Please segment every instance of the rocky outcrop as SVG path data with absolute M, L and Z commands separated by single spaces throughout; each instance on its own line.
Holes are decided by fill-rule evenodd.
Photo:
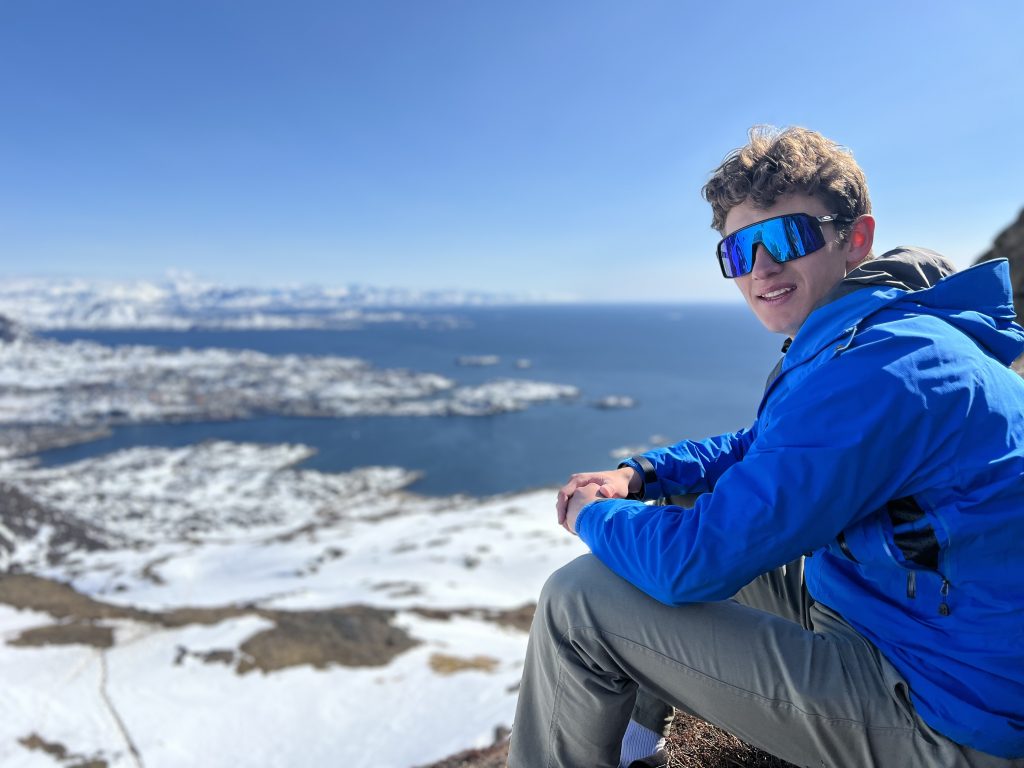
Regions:
M 1022 209 L 1016 221 L 1003 230 L 995 239 L 992 247 L 977 259 L 975 263 L 979 263 L 998 258 L 1007 258 L 1010 264 L 1011 276 L 1014 298 L 1014 304 L 1019 323 L 1024 317 L 1024 209 Z
M 108 548 L 108 537 L 91 524 L 33 499 L 17 488 L 5 482 L 0 482 L 0 571 L 12 566 L 12 559 L 19 546 L 38 551 L 42 555 L 45 562 L 51 565 L 59 563 L 71 554 L 84 551 L 89 552 Z
M 0 342 L 11 342 L 24 335 L 24 331 L 13 321 L 0 313 Z

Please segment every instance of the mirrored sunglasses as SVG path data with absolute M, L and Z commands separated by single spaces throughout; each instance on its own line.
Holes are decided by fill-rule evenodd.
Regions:
M 848 222 L 853 220 L 835 213 L 816 217 L 805 213 L 794 213 L 771 218 L 747 226 L 735 231 L 720 241 L 717 247 L 717 255 L 723 276 L 727 278 L 736 278 L 750 273 L 753 268 L 757 245 L 763 245 L 773 260 L 782 263 L 802 257 L 823 247 L 826 243 L 821 224 Z

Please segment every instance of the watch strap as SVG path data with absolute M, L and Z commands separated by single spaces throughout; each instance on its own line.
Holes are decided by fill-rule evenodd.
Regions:
M 647 486 L 657 483 L 657 475 L 653 464 L 645 455 L 635 455 L 629 459 L 620 463 L 617 467 L 621 468 L 627 466 L 640 471 L 642 480 L 642 485 L 639 491 L 630 493 L 627 498 L 634 500 L 643 500 L 645 497 L 645 493 Z

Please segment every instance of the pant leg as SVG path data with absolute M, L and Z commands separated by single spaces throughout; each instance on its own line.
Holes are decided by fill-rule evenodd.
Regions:
M 800 557 L 792 562 L 757 577 L 737 593 L 733 599 L 744 605 L 774 614 L 799 624 L 806 629 L 811 629 L 809 611 L 814 601 L 808 594 L 803 576 L 804 560 Z M 642 687 L 638 690 L 631 719 L 657 733 L 666 734 L 675 709 Z
M 794 622 L 806 629 L 812 629 L 810 610 L 814 602 L 807 591 L 804 579 L 804 558 L 800 557 L 795 560 L 778 568 L 760 575 L 739 591 L 733 598 L 737 602 L 752 608 L 771 613 Z
M 585 555 L 556 572 L 544 587 L 532 629 L 508 761 L 511 768 L 608 768 L 617 765 L 620 743 L 639 687 L 673 706 L 693 712 L 752 744 L 797 765 L 911 768 L 919 766 L 1011 765 L 964 749 L 928 728 L 899 689 L 900 677 L 875 649 L 838 616 L 817 604 L 809 609 L 814 632 L 794 621 L 732 601 L 669 607 L 655 601 L 611 572 L 592 555 Z
M 637 692 L 634 705 L 630 715 L 630 719 L 650 730 L 662 736 L 667 734 L 675 712 L 674 707 L 643 688 L 639 688 Z

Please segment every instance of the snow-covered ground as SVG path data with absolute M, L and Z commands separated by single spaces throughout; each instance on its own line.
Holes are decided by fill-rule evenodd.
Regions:
M 0 680 L 0 765 L 49 766 L 99 758 L 111 766 L 420 766 L 466 748 L 491 744 L 497 726 L 510 726 L 526 640 L 525 621 L 547 575 L 585 549 L 554 523 L 553 490 L 486 499 L 417 497 L 402 490 L 413 475 L 398 468 L 366 468 L 337 475 L 295 468 L 309 448 L 214 442 L 177 449 L 134 449 L 67 466 L 43 469 L 24 459 L 0 460 L 0 485 L 21 500 L 16 529 L 0 526 L 0 542 L 8 541 L 4 565 L 70 585 L 104 606 L 88 620 L 41 605 L 16 610 L 0 585 Z M 253 657 L 259 640 L 294 616 L 316 617 L 362 605 L 380 626 L 406 639 L 374 664 L 293 660 L 266 672 Z M 113 645 L 49 642 L 23 644 L 35 629 L 76 622 L 112 630 Z M 356 617 L 331 626 L 342 635 L 363 631 Z M 67 545 L 76 530 L 91 537 L 92 549 Z M 66 748 L 65 761 L 54 760 L 54 744 Z M 64 521 L 58 537 L 52 520 Z M 365 649 L 382 653 L 381 642 Z
M 249 350 L 177 350 L 40 339 L 22 324 L 0 316 L 0 680 L 0 765 L 7 766 L 419 766 L 494 740 L 497 729 L 510 727 L 533 604 L 547 575 L 585 549 L 554 523 L 553 490 L 490 498 L 421 498 L 405 490 L 417 475 L 399 467 L 365 467 L 341 474 L 297 468 L 312 451 L 306 446 L 209 442 L 177 449 L 135 448 L 46 469 L 27 455 L 42 448 L 92 439 L 121 423 L 245 418 L 264 413 L 332 417 L 375 415 L 480 415 L 523 409 L 540 402 L 579 396 L 572 386 L 518 379 L 464 386 L 436 373 L 377 369 L 358 359 L 329 356 L 270 356 Z M 80 285 L 51 285 L 46 292 L 8 282 L 0 292 L 0 312 L 14 302 L 36 327 L 92 326 L 156 327 L 170 317 L 233 324 L 246 312 L 334 312 L 324 295 L 219 297 L 208 287 L 110 289 L 99 298 Z

